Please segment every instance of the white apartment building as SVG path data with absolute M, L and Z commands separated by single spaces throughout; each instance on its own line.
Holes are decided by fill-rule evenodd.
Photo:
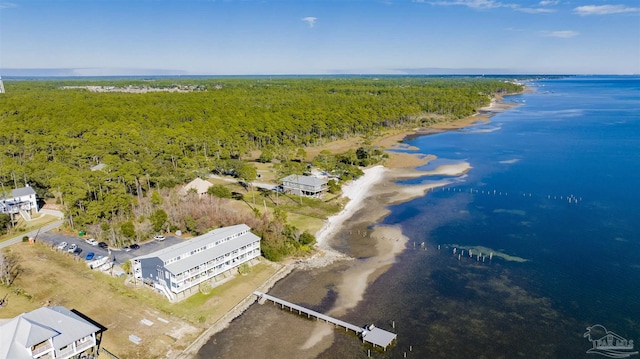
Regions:
M 257 257 L 261 255 L 260 242 L 261 238 L 252 233 L 250 227 L 245 224 L 231 226 L 215 229 L 205 234 L 149 254 L 136 257 L 131 260 L 135 280 L 151 285 L 163 292 L 172 301 L 182 299 L 198 291 L 198 285 Z

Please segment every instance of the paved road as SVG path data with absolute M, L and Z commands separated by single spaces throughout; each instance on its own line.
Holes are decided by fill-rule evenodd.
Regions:
M 79 254 L 84 258 L 88 252 L 94 252 L 95 256 L 110 256 L 116 264 L 121 264 L 135 257 L 150 253 L 175 244 L 184 242 L 184 239 L 168 235 L 164 241 L 160 241 L 150 240 L 143 243 L 139 243 L 140 249 L 126 251 L 120 248 L 114 248 L 104 249 L 97 246 L 90 245 L 86 240 L 90 238 L 89 236 L 81 237 L 71 235 L 55 233 L 44 233 L 39 236 L 38 240 L 51 244 L 56 246 L 63 241 L 68 243 L 68 245 L 75 244 L 83 251 Z
M 21 242 L 24 236 L 32 237 L 38 239 L 39 239 L 41 235 L 45 234 L 46 232 L 59 227 L 64 223 L 64 220 L 59 220 L 44 226 L 39 229 L 28 232 L 23 233 L 6 241 L 0 242 L 0 249 L 1 249 L 19 242 Z
M 0 243 L 0 249 L 21 242 L 24 236 L 36 238 L 36 240 L 51 244 L 56 245 L 64 241 L 70 245 L 74 243 L 83 251 L 79 254 L 84 258 L 88 252 L 94 252 L 96 256 L 102 255 L 105 256 L 110 256 L 115 259 L 116 264 L 121 264 L 135 257 L 153 252 L 166 247 L 179 243 L 184 242 L 184 239 L 168 235 L 164 241 L 159 241 L 151 240 L 144 243 L 140 243 L 140 248 L 135 250 L 125 251 L 121 249 L 104 249 L 97 246 L 90 245 L 86 240 L 91 237 L 81 238 L 77 236 L 57 233 L 49 233 L 48 231 L 62 226 L 65 220 L 59 220 L 33 231 L 23 233 L 15 237 Z

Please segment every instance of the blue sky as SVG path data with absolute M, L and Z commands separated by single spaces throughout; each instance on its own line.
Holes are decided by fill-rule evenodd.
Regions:
M 0 0 L 0 75 L 19 74 L 131 75 L 160 74 L 244 75 L 249 74 L 357 74 L 507 73 L 640 74 L 640 0 L 432 0 L 88 0 Z

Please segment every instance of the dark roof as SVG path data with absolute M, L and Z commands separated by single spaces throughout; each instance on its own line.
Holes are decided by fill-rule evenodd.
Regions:
M 295 175 L 290 175 L 282 179 L 283 182 L 292 182 L 314 187 L 321 186 L 327 183 L 327 181 L 320 178 L 315 177 L 311 176 L 297 175 L 293 174 Z

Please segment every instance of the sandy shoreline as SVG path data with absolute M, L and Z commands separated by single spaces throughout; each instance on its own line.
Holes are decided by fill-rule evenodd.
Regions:
M 354 181 L 343 186 L 342 191 L 342 196 L 348 198 L 349 201 L 340 213 L 328 218 L 322 228 L 316 234 L 317 246 L 322 249 L 328 248 L 326 243 L 328 238 L 330 238 L 337 232 L 344 222 L 360 209 L 367 194 L 371 189 L 383 179 L 383 175 L 388 170 L 384 167 L 379 165 L 364 170 L 364 175 Z
M 446 180 L 410 186 L 396 184 L 398 180 L 431 176 L 447 176 L 454 177 L 462 175 L 471 169 L 471 165 L 465 162 L 443 165 L 431 171 L 420 171 L 415 168 L 437 158 L 431 155 L 393 152 L 386 151 L 391 156 L 384 166 L 379 165 L 365 169 L 363 176 L 343 186 L 343 196 L 350 199 L 340 213 L 328 218 L 316 235 L 318 253 L 306 260 L 285 263 L 277 278 L 273 277 L 260 288 L 265 293 L 278 281 L 295 269 L 309 269 L 328 266 L 338 260 L 351 260 L 354 259 L 336 250 L 331 246 L 333 238 L 339 234 L 357 228 L 373 228 L 365 234 L 375 248 L 375 254 L 363 260 L 356 261 L 340 274 L 341 280 L 336 289 L 337 299 L 327 314 L 339 317 L 357 305 L 363 298 L 369 284 L 393 264 L 410 239 L 402 233 L 401 228 L 397 226 L 377 225 L 381 220 L 389 214 L 388 205 L 404 202 L 424 195 L 428 191 L 447 184 Z M 401 148 L 401 141 L 410 134 L 420 135 L 432 131 L 445 131 L 465 127 L 477 123 L 486 123 L 491 115 L 518 105 L 493 100 L 490 105 L 484 108 L 475 116 L 444 125 L 440 125 L 423 132 L 419 129 L 399 133 L 380 139 L 377 145 L 390 150 Z M 215 326 L 206 331 L 178 357 L 183 358 L 194 357 L 200 348 L 215 334 L 227 327 L 232 320 L 242 314 L 255 300 L 249 296 L 230 313 L 217 322 Z M 334 332 L 331 326 L 319 323 L 304 344 L 300 347 L 301 357 L 314 357 L 311 353 L 315 353 L 329 346 L 333 339 Z M 372 201 L 385 197 L 385 202 L 374 206 L 367 206 L 368 201 Z M 306 351 L 308 355 L 301 354 Z

